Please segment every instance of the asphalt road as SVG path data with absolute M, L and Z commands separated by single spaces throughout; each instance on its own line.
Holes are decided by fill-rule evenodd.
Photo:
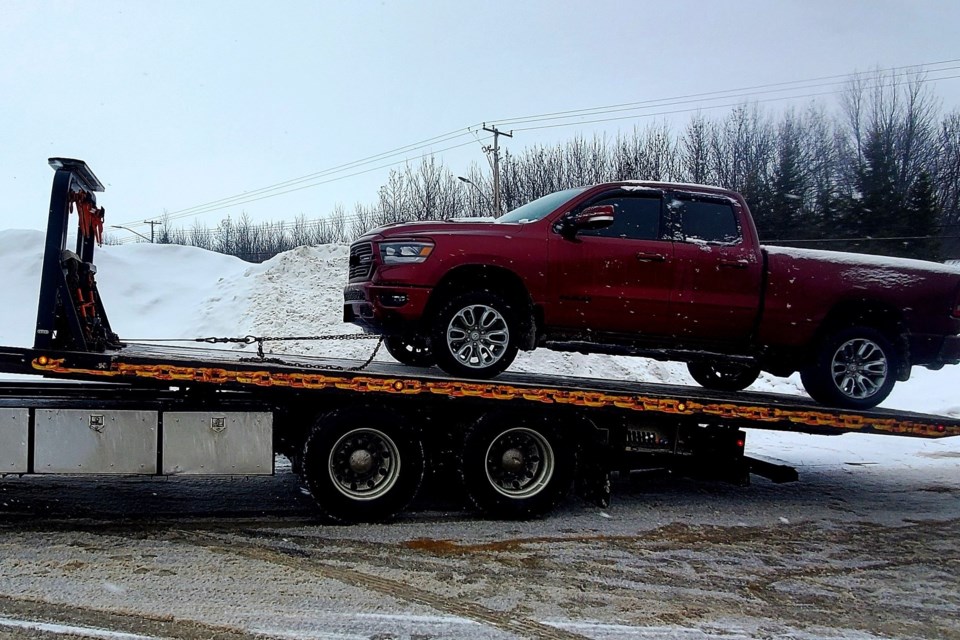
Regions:
M 283 467 L 276 477 L 212 479 L 86 478 L 38 477 L 0 479 L 0 638 L 88 637 L 121 640 L 151 638 L 372 638 L 675 638 L 685 640 L 759 638 L 960 638 L 960 475 L 954 462 L 937 472 L 841 463 L 801 469 L 801 482 L 779 486 L 758 478 L 749 488 L 651 474 L 618 479 L 611 508 L 602 510 L 572 498 L 548 518 L 526 522 L 483 521 L 449 498 L 427 497 L 395 523 L 371 526 L 328 526 L 317 521 L 295 478 Z

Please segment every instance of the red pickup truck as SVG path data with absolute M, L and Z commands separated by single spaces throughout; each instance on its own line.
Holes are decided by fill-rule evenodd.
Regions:
M 344 291 L 344 320 L 384 335 L 386 348 L 398 361 L 415 366 L 437 365 L 452 375 L 487 378 L 506 370 L 520 349 L 546 348 L 596 353 L 627 354 L 686 362 L 694 379 L 706 388 L 734 391 L 750 386 L 762 370 L 784 376 L 800 370 L 807 393 L 822 404 L 867 409 L 884 400 L 897 380 L 907 380 L 913 365 L 935 368 L 960 362 L 960 270 L 929 262 L 820 251 L 761 246 L 748 207 L 740 194 L 709 186 L 626 181 L 565 190 L 537 199 L 491 222 L 446 221 L 396 224 L 373 230 L 351 245 L 348 283 Z

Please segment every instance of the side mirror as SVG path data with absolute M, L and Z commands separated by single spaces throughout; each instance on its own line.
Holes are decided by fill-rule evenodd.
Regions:
M 561 218 L 558 230 L 564 236 L 571 237 L 581 230 L 595 230 L 610 226 L 614 222 L 615 210 L 614 205 L 594 205 L 575 213 L 569 213 Z

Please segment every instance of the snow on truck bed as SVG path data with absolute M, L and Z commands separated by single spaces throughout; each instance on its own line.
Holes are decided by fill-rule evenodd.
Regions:
M 960 265 L 939 263 L 914 259 L 881 256 L 834 251 L 764 245 L 762 248 L 772 255 L 781 255 L 801 259 L 810 259 L 837 264 L 856 266 L 862 266 L 866 265 L 878 268 L 891 268 L 909 270 L 922 270 L 955 275 L 960 275 Z

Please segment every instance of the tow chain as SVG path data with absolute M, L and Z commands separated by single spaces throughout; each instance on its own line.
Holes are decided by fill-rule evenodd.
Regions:
M 242 358 L 238 361 L 245 362 L 270 363 L 309 369 L 348 371 L 359 371 L 365 369 L 375 358 L 383 342 L 383 335 L 361 334 L 320 335 L 308 336 L 259 336 L 249 335 L 241 337 L 214 337 L 166 340 L 162 339 L 148 339 L 130 340 L 130 342 L 200 342 L 208 344 L 257 344 L 257 357 Z M 264 351 L 264 343 L 275 341 L 337 341 L 360 340 L 378 339 L 377 344 L 368 359 L 360 365 L 355 367 L 344 367 L 332 365 L 321 365 L 310 363 L 294 363 L 275 357 L 267 358 Z

